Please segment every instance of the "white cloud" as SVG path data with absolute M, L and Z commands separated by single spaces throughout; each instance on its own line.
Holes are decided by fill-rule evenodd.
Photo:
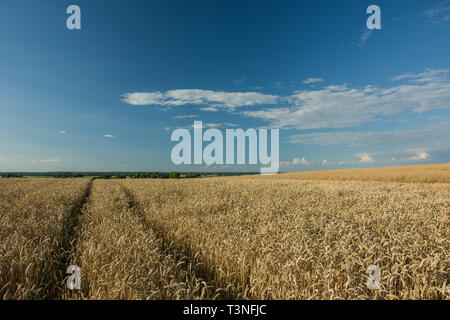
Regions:
M 328 163 L 328 161 L 324 159 L 323 161 L 322 159 L 322 165 L 327 165 Z
M 365 153 L 360 153 L 362 154 L 357 154 L 356 157 L 360 158 L 359 162 L 364 163 L 373 163 L 374 161 L 373 159 L 369 154 Z
M 42 164 L 57 163 L 61 161 L 61 159 L 49 159 L 45 160 L 32 160 L 31 162 L 34 164 Z
M 64 134 L 68 133 L 64 130 L 59 131 L 60 134 Z
M 264 126 L 273 128 L 306 130 L 307 129 L 342 128 L 355 127 L 365 123 L 377 121 L 383 118 L 399 114 L 409 115 L 413 113 L 419 114 L 431 110 L 450 109 L 450 80 L 448 76 L 450 70 L 444 69 L 428 69 L 423 72 L 414 74 L 410 73 L 391 78 L 395 81 L 403 80 L 407 83 L 399 83 L 386 87 L 380 87 L 373 85 L 367 85 L 363 87 L 350 87 L 346 84 L 332 85 L 316 90 L 302 90 L 286 96 L 271 95 L 254 92 L 227 92 L 197 89 L 173 90 L 162 92 L 140 92 L 124 94 L 123 100 L 129 104 L 136 105 L 180 106 L 194 104 L 202 105 L 201 111 L 215 112 L 223 108 L 227 111 L 266 121 Z M 346 132 L 335 134 L 339 140 L 349 136 L 354 145 L 365 144 L 372 137 L 363 134 L 358 138 L 353 138 L 353 133 Z M 320 135 L 296 137 L 301 140 L 310 139 L 319 139 Z M 245 108 L 271 104 L 278 105 L 259 109 Z M 238 112 L 234 109 L 238 107 L 243 109 Z M 177 118 L 187 117 L 192 115 L 185 115 Z M 358 143 L 358 139 L 365 140 Z
M 270 126 L 276 128 L 312 129 L 329 128 L 340 128 L 357 126 L 369 122 L 378 120 L 381 116 L 390 116 L 401 113 L 421 113 L 429 110 L 446 109 L 450 108 L 450 82 L 441 78 L 435 81 L 404 84 L 386 88 L 379 88 L 371 85 L 360 88 L 349 88 L 345 85 L 337 86 L 329 86 L 320 90 L 310 90 L 300 91 L 286 98 L 291 107 L 269 108 L 253 111 L 243 111 L 242 114 L 270 122 Z M 419 80 L 425 78 L 415 77 L 413 80 Z
M 419 152 L 414 156 L 410 157 L 409 160 L 416 161 L 427 160 L 431 157 L 430 156 L 427 152 Z
M 310 84 L 319 83 L 324 81 L 324 79 L 320 78 L 309 78 L 307 79 L 302 81 L 302 83 L 306 84 Z
M 260 105 L 261 104 L 273 104 L 278 101 L 278 97 L 273 95 L 268 95 L 255 92 L 229 92 L 195 89 L 182 89 L 180 90 L 171 90 L 164 92 L 142 92 L 128 93 L 123 95 L 123 101 L 129 104 L 136 105 L 155 105 L 170 106 L 193 105 L 205 105 L 211 107 L 223 107 L 233 109 L 237 107 Z
M 370 155 L 366 153 L 361 153 L 363 154 L 357 154 L 356 156 L 360 158 L 359 162 L 360 161 L 362 163 L 373 163 L 374 161 Z
M 286 161 L 282 161 L 279 163 L 285 166 L 292 165 L 299 165 L 299 164 L 303 165 L 307 165 L 312 164 L 303 157 L 301 158 L 297 157 L 292 160 L 292 162 Z
M 393 163 L 391 162 L 403 163 L 413 161 L 425 161 L 429 160 L 433 158 L 433 153 L 436 153 L 438 155 L 441 153 L 447 154 L 450 150 L 449 144 L 448 146 L 441 145 L 438 145 L 427 148 L 401 148 L 390 150 L 386 150 L 368 153 L 367 152 L 354 155 L 360 159 L 357 161 L 345 161 L 345 164 L 369 163 L 373 162 L 382 163 Z
M 200 108 L 201 111 L 204 111 L 215 112 L 219 111 L 219 109 L 215 107 L 203 107 L 205 108 Z
M 202 123 L 202 126 L 194 124 L 190 126 L 192 127 L 190 128 L 195 128 L 193 129 L 200 128 L 214 128 L 221 127 L 221 124 L 219 123 Z
M 105 134 L 104 137 L 107 138 L 114 138 L 116 137 L 110 134 Z
M 173 117 L 173 119 L 182 119 L 191 118 L 195 118 L 198 116 L 194 115 L 181 115 Z

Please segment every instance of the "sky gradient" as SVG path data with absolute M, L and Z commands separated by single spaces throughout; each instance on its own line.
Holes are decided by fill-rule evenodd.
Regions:
M 202 1 L 38 1 L 3 0 L 0 6 L 0 171 L 259 171 L 258 166 L 174 166 L 169 156 L 175 143 L 170 141 L 171 132 L 177 128 L 191 128 L 195 120 L 201 120 L 206 127 L 229 128 L 280 128 L 280 171 L 294 171 L 450 162 L 450 1 L 349 1 Z M 68 30 L 66 8 L 73 4 L 81 6 L 82 30 Z M 374 3 L 381 8 L 381 30 L 368 30 L 366 8 Z

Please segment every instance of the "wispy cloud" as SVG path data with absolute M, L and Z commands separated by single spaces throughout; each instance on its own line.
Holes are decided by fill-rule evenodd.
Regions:
M 199 110 L 203 111 L 216 112 L 220 111 L 219 110 L 219 108 L 215 107 L 204 107 Z
M 273 128 L 305 130 L 311 129 L 350 128 L 400 114 L 408 115 L 419 114 L 431 110 L 450 109 L 450 81 L 449 76 L 450 70 L 444 69 L 428 69 L 423 72 L 403 74 L 390 79 L 396 81 L 389 86 L 381 87 L 374 85 L 368 85 L 361 87 L 351 87 L 346 84 L 330 85 L 320 89 L 295 91 L 291 94 L 283 96 L 250 92 L 228 92 L 196 89 L 182 90 L 170 90 L 165 92 L 133 93 L 124 95 L 124 101 L 134 105 L 144 105 L 148 104 L 181 106 L 186 105 L 200 105 L 202 111 L 216 111 L 221 110 L 261 120 L 265 122 L 264 126 Z M 421 132 L 393 132 L 357 133 L 346 131 L 335 133 L 316 133 L 308 135 L 297 135 L 290 138 L 290 142 L 322 144 L 344 144 L 354 146 L 388 143 L 391 134 L 398 141 L 413 141 L 414 137 L 421 136 L 431 139 L 437 135 L 426 128 Z M 193 117 L 193 115 L 188 114 L 175 117 L 179 119 Z M 266 105 L 264 108 L 256 109 L 252 107 Z
M 309 78 L 304 80 L 303 79 L 302 83 L 307 84 L 313 84 L 317 83 L 324 82 L 324 79 L 320 78 Z
M 450 70 L 448 69 L 428 69 L 421 73 L 408 73 L 397 76 L 392 78 L 393 81 L 406 80 L 417 83 L 433 82 L 448 81 L 448 76 L 450 72 Z
M 229 123 L 224 123 L 224 126 L 227 127 L 238 127 L 239 125 L 238 124 L 227 122 Z
M 34 164 L 45 164 L 56 163 L 61 162 L 61 159 L 49 159 L 45 160 L 32 160 L 31 162 Z
M 372 29 L 365 29 L 362 34 L 360 40 L 358 44 L 358 46 L 364 46 L 368 41 L 371 35 L 373 34 L 374 30 Z
M 273 95 L 268 95 L 255 92 L 229 92 L 195 89 L 184 89 L 180 90 L 171 90 L 164 92 L 142 92 L 128 93 L 123 95 L 123 101 L 132 105 L 152 105 L 171 106 L 194 105 L 201 105 L 218 108 L 220 107 L 233 109 L 238 107 L 259 105 L 264 104 L 274 104 L 278 101 L 278 97 Z
M 244 77 L 241 77 L 233 79 L 233 83 L 238 84 L 242 84 L 246 82 L 247 78 L 243 76 Z
M 62 134 L 66 134 L 68 132 L 64 130 L 59 131 L 58 133 Z
M 194 115 L 181 115 L 177 116 L 174 116 L 173 119 L 182 119 L 191 118 L 195 118 L 198 116 Z
M 114 138 L 116 137 L 110 134 L 105 134 L 104 137 L 107 138 Z
M 450 26 L 450 0 L 446 0 L 438 4 L 423 12 L 423 13 L 432 23 L 445 25 Z
M 279 81 L 275 81 L 274 83 L 273 81 L 273 85 L 277 88 L 284 88 L 284 86 L 283 82 Z
M 221 125 L 223 124 L 217 123 L 202 123 L 202 128 L 217 128 L 225 126 L 227 126 L 227 124 Z M 200 126 L 195 126 L 197 125 L 193 124 L 189 127 L 194 128 L 200 128 Z
M 219 125 L 221 124 L 215 123 L 202 123 L 202 125 L 200 125 L 196 123 L 195 123 L 190 126 L 190 127 L 195 129 L 204 128 L 213 128 L 221 126 Z
M 426 82 L 419 81 L 430 77 L 424 75 L 419 76 L 413 75 L 414 82 L 383 88 L 370 85 L 360 88 L 350 88 L 346 85 L 334 86 L 329 86 L 319 90 L 311 90 L 299 91 L 285 99 L 291 106 L 285 107 L 275 107 L 259 110 L 243 111 L 242 114 L 269 122 L 272 127 L 278 128 L 309 129 L 354 127 L 368 122 L 375 121 L 383 116 L 390 116 L 401 113 L 422 113 L 426 111 L 450 108 L 450 82 L 442 76 Z

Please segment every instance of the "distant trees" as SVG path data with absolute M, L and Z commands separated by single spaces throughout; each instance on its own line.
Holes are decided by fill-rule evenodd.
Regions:
M 13 173 L 1 173 L 0 176 L 3 178 L 23 178 L 23 174 Z
M 178 172 L 172 172 L 169 174 L 169 178 L 172 179 L 179 179 L 180 177 L 180 173 Z
M 162 178 L 161 174 L 157 172 L 137 172 L 136 174 L 131 177 L 134 178 L 139 179 L 142 178 Z
M 109 174 L 100 174 L 102 175 L 95 176 L 94 175 L 93 180 L 98 179 L 125 179 L 127 178 L 127 174 L 119 174 L 115 175 Z
M 84 175 L 79 173 L 55 173 L 57 174 L 53 174 L 52 177 L 57 178 L 71 178 L 84 177 Z
M 200 178 L 202 174 L 196 173 L 182 173 L 174 171 L 169 173 L 151 172 L 122 173 L 110 172 L 112 173 L 79 173 L 69 172 L 47 173 L 34 173 L 30 175 L 34 176 L 34 175 L 38 176 L 58 178 L 76 178 L 89 176 L 94 178 L 92 179 L 126 179 L 127 177 L 135 179 L 140 179 L 144 178 L 149 179 L 170 179 L 193 178 Z M 0 177 L 5 178 L 15 178 L 24 177 L 23 174 L 17 173 L 0 173 Z
M 183 176 L 180 172 L 161 173 L 159 172 L 138 172 L 131 176 L 131 178 L 138 179 L 146 178 L 149 179 L 166 179 L 170 178 L 170 179 L 191 178 L 198 178 L 202 176 L 198 173 L 189 173 Z

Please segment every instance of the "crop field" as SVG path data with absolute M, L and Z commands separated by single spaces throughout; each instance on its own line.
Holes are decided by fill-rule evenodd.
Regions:
M 0 184 L 0 296 L 4 299 L 10 299 L 57 298 L 59 294 L 59 284 L 65 276 L 66 252 L 69 248 L 74 222 L 77 218 L 79 208 L 88 191 L 88 180 L 64 180 L 56 181 L 48 179 L 1 179 Z
M 450 183 L 450 164 L 435 164 L 431 165 L 418 165 L 398 167 L 373 168 L 353 169 L 326 170 L 320 171 L 314 171 L 287 173 L 283 173 L 276 175 L 264 175 L 254 176 L 254 178 L 261 179 L 273 179 L 312 180 L 347 180 L 370 181 L 401 182 L 435 183 L 433 182 Z
M 0 179 L 0 297 L 4 299 L 444 299 L 449 300 L 450 190 L 449 165 L 413 169 L 409 167 L 393 169 L 389 168 L 353 170 L 349 179 L 340 172 L 282 174 L 268 177 L 251 176 L 235 178 L 90 180 L 86 179 Z M 81 271 L 81 290 L 66 289 L 66 270 L 69 265 L 79 266 Z M 371 288 L 366 284 L 371 275 L 366 272 L 371 265 L 380 269 L 379 288 Z

